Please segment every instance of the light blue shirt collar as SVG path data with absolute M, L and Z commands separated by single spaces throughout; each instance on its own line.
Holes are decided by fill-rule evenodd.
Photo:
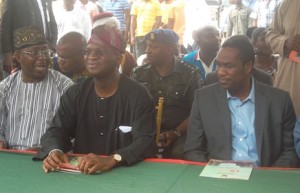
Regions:
M 255 82 L 253 77 L 251 75 L 252 87 L 251 85 L 251 90 L 249 94 L 246 99 L 243 99 L 245 100 L 241 102 L 244 102 L 248 100 L 250 100 L 254 105 L 255 101 Z M 228 90 L 226 90 L 227 95 L 227 99 L 234 98 L 238 98 L 233 96 L 232 96 Z

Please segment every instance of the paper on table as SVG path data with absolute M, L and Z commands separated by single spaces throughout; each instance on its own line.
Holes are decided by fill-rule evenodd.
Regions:
M 132 131 L 132 127 L 130 126 L 119 126 L 119 128 L 123 133 L 127 133 Z
M 81 157 L 73 157 L 73 159 L 72 157 L 68 163 L 61 163 L 57 171 L 62 172 L 69 173 L 73 173 L 77 174 L 82 172 L 81 171 L 77 169 L 77 165 L 79 164 Z M 98 170 L 97 172 L 96 170 L 96 174 L 98 174 L 102 172 L 103 171 Z
M 80 157 L 74 157 L 67 163 L 61 163 L 59 167 L 58 171 L 72 173 L 80 173 L 82 172 L 78 170 L 77 167 L 78 164 L 80 160 Z
M 211 159 L 207 164 L 199 176 L 206 177 L 219 178 L 228 179 L 232 179 L 249 180 L 254 164 L 253 162 L 242 162 L 219 160 Z

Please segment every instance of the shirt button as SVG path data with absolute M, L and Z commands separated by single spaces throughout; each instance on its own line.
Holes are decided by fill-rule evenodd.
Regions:
M 161 78 L 159 78 L 159 80 L 164 80 Z
M 174 93 L 177 95 L 178 95 L 178 92 Z
M 100 100 L 104 100 L 104 98 L 100 98 Z
M 104 133 L 102 132 L 99 134 L 102 136 L 104 136 Z
M 242 154 L 238 154 L 239 157 L 242 157 Z
M 104 117 L 105 116 L 100 116 L 100 119 L 103 119 Z
M 241 141 L 243 141 L 243 138 L 238 139 Z
M 157 92 L 160 94 L 163 92 L 161 91 Z
M 240 126 L 242 124 L 240 120 L 238 123 Z

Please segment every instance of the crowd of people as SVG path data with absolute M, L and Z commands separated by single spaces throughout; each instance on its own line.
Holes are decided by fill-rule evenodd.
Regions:
M 92 174 L 102 171 L 107 171 L 118 166 L 131 165 L 150 157 L 157 157 L 206 162 L 210 159 L 245 161 L 252 161 L 256 167 L 299 167 L 300 149 L 300 91 L 299 77 L 300 28 L 297 22 L 299 18 L 300 0 L 257 0 L 253 8 L 244 5 L 242 0 L 229 0 L 230 7 L 225 9 L 222 24 L 226 28 L 211 26 L 208 6 L 205 1 L 187 0 L 136 0 L 132 2 L 125 0 L 111 0 L 100 6 L 96 1 L 80 0 L 1 0 L 1 9 L 0 35 L 3 72 L 3 79 L 0 83 L 0 149 L 11 149 L 37 151 L 34 160 L 43 160 L 43 168 L 46 173 L 57 169 L 61 163 L 68 162 L 67 153 L 85 154 L 77 166 L 80 171 L 86 174 Z M 163 98 L 162 118 L 157 126 L 157 102 Z M 158 134 L 156 128 L 161 128 Z

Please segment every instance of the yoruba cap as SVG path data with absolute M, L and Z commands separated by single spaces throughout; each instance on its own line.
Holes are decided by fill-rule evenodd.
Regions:
M 92 30 L 92 33 L 90 38 L 88 42 L 88 44 L 99 44 L 100 42 L 106 47 L 112 48 L 115 50 L 119 51 L 120 53 L 124 53 L 126 45 L 121 35 L 118 30 L 114 27 L 106 26 L 106 25 L 102 27 L 98 27 Z
M 18 28 L 14 33 L 14 48 L 15 50 L 19 50 L 24 48 L 29 47 L 36 45 L 43 44 L 48 44 L 48 43 L 44 35 L 43 31 L 39 30 L 41 29 L 35 26 L 28 26 L 30 27 L 26 27 Z
M 113 27 L 117 27 L 115 28 L 119 30 L 120 26 L 120 24 L 117 18 L 115 17 L 114 17 L 113 13 L 107 12 L 103 12 L 96 14 L 93 18 L 93 27 L 92 27 L 93 29 L 99 26 L 107 25 Z
M 179 39 L 179 37 L 173 30 L 167 29 L 157 29 L 153 30 L 144 36 L 146 41 L 150 41 L 157 42 L 163 44 L 177 44 Z

